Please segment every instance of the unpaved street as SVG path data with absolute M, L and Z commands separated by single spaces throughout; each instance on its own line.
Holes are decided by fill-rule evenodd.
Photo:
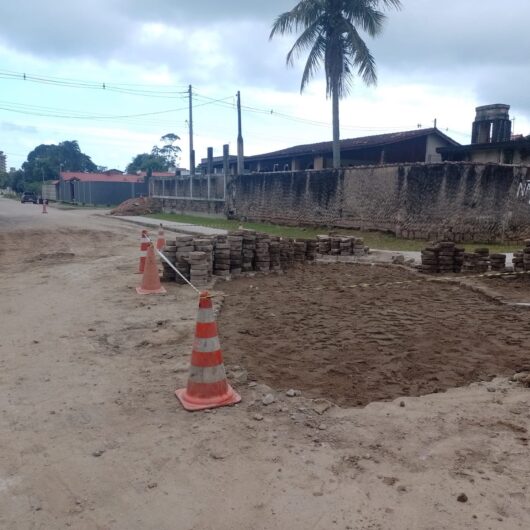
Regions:
M 357 530 L 524 529 L 530 527 L 530 391 L 502 379 L 420 397 L 407 397 L 362 408 L 326 408 L 330 403 L 305 396 L 287 398 L 283 387 L 233 381 L 244 401 L 235 407 L 193 414 L 183 411 L 173 393 L 176 387 L 185 385 L 193 335 L 197 298 L 188 287 L 169 283 L 167 296 L 141 297 L 135 293 L 139 227 L 102 216 L 100 212 L 51 210 L 43 216 L 39 207 L 0 198 L 0 528 L 8 530 L 52 529 L 106 530 L 353 529 Z M 261 399 L 271 391 L 277 400 L 266 407 Z M 230 374 L 242 372 L 232 364 L 226 365 Z M 464 492 L 468 502 L 456 501 Z

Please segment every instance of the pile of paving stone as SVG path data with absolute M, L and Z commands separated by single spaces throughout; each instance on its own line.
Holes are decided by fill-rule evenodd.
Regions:
M 505 272 L 506 270 L 506 260 L 507 256 L 504 254 L 499 253 L 495 253 L 490 255 L 491 270 L 495 272 Z
M 478 271 L 478 265 L 479 255 L 474 252 L 464 252 L 463 259 L 462 272 L 467 273 L 474 273 Z
M 297 263 L 304 263 L 306 259 L 306 255 L 307 247 L 306 241 L 302 240 L 297 240 L 293 243 L 294 249 L 294 262 Z
M 353 242 L 354 238 L 350 237 L 344 237 L 340 239 L 340 255 L 343 256 L 348 256 L 353 254 Z
M 514 252 L 512 260 L 514 272 L 524 272 L 525 270 L 524 259 L 525 254 L 524 251 L 517 251 L 515 252 Z
M 306 260 L 309 261 L 315 261 L 318 249 L 319 243 L 317 240 L 309 239 L 310 240 L 306 240 Z
M 454 242 L 442 241 L 437 244 L 439 249 L 438 254 L 438 272 L 445 274 L 454 272 L 455 266 L 455 258 L 454 260 L 456 246 Z
M 280 242 L 280 257 L 281 269 L 284 270 L 291 268 L 294 263 L 294 241 L 290 239 L 286 238 L 282 238 Z
M 252 230 L 242 230 L 242 272 L 249 272 L 254 270 L 254 266 L 256 246 L 256 232 Z
M 270 255 L 270 240 L 268 234 L 257 233 L 256 236 L 255 265 L 255 270 L 262 272 L 269 272 L 271 260 Z
M 279 236 L 271 236 L 270 239 L 269 249 L 270 253 L 270 267 L 272 271 L 277 272 L 281 271 L 281 242 Z
M 365 246 L 363 238 L 354 238 L 353 241 L 353 254 L 356 256 L 362 256 L 368 253 L 369 249 Z
M 523 250 L 523 262 L 524 270 L 526 271 L 530 271 L 530 238 L 529 240 L 525 240 L 525 247 Z
M 189 279 L 190 273 L 189 254 L 194 251 L 193 236 L 189 235 L 178 235 L 175 239 L 175 259 L 174 264 L 178 271 L 187 279 Z M 179 283 L 185 283 L 181 276 L 176 275 L 175 280 Z
M 242 273 L 243 267 L 243 235 L 241 231 L 235 232 L 230 232 L 227 238 L 230 250 L 230 273 L 233 277 Z
M 421 262 L 420 271 L 425 273 L 429 273 L 433 274 L 439 272 L 439 267 L 438 260 L 439 256 L 440 248 L 437 244 L 431 244 L 421 251 Z
M 490 267 L 491 261 L 490 263 L 489 249 L 484 247 L 485 248 L 479 248 L 475 249 L 475 254 L 479 255 L 478 256 L 477 265 L 477 272 L 484 273 L 488 271 Z
M 327 235 L 319 235 L 317 236 L 318 248 L 318 254 L 325 255 L 326 255 L 330 254 L 331 250 L 331 237 Z
M 165 260 L 161 260 L 162 266 L 162 270 L 161 281 L 168 282 L 176 280 L 177 273 L 173 270 Z M 173 264 L 175 263 L 176 259 L 176 246 L 170 242 L 168 242 L 162 251 L 168 260 Z
M 341 254 L 341 244 L 342 238 L 337 236 L 332 236 L 331 239 L 331 246 L 330 255 L 332 255 L 337 256 Z
M 207 252 L 199 251 L 193 251 L 189 253 L 188 259 L 190 266 L 190 275 L 189 279 L 192 284 L 198 287 L 206 285 L 210 281 L 211 277 L 209 271 L 209 266 L 210 268 Z
M 226 277 L 230 276 L 230 244 L 228 243 L 227 236 L 221 235 L 216 237 L 214 248 L 214 266 L 213 273 L 215 276 Z
M 214 242 L 213 238 L 200 237 L 200 238 L 193 238 L 194 250 L 196 251 L 205 253 L 208 264 L 208 273 L 210 277 L 213 274 L 214 262 L 214 257 L 213 253 L 214 249 Z

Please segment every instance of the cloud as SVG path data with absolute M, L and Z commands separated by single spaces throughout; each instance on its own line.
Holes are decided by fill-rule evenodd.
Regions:
M 37 127 L 24 125 L 20 125 L 10 122 L 0 122 L 0 129 L 7 132 L 23 133 L 28 134 L 36 134 L 40 131 Z

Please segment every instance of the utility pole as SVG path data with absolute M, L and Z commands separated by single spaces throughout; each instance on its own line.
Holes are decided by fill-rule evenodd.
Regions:
M 240 175 L 244 173 L 244 146 L 242 132 L 241 104 L 240 90 L 237 93 L 237 101 L 238 123 L 238 127 L 237 150 L 237 171 Z
M 190 83 L 188 92 L 189 96 L 189 143 L 190 171 L 190 198 L 194 197 L 193 196 L 193 179 L 195 175 L 195 155 L 193 143 L 193 121 L 192 98 L 192 86 Z

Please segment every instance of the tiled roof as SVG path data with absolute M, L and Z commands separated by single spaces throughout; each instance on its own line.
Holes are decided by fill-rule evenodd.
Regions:
M 341 151 L 353 150 L 387 145 L 427 136 L 433 134 L 437 135 L 453 145 L 459 144 L 436 128 L 429 128 L 427 129 L 419 129 L 408 131 L 367 136 L 340 140 L 340 145 Z M 332 141 L 300 145 L 268 153 L 246 157 L 244 159 L 250 161 L 265 158 L 271 158 L 306 155 L 315 155 L 332 152 Z
M 119 182 L 142 183 L 144 180 L 143 176 L 134 175 L 114 174 L 109 175 L 104 173 L 95 173 L 73 172 L 61 172 L 61 176 L 62 180 L 67 181 L 76 180 L 84 182 Z

